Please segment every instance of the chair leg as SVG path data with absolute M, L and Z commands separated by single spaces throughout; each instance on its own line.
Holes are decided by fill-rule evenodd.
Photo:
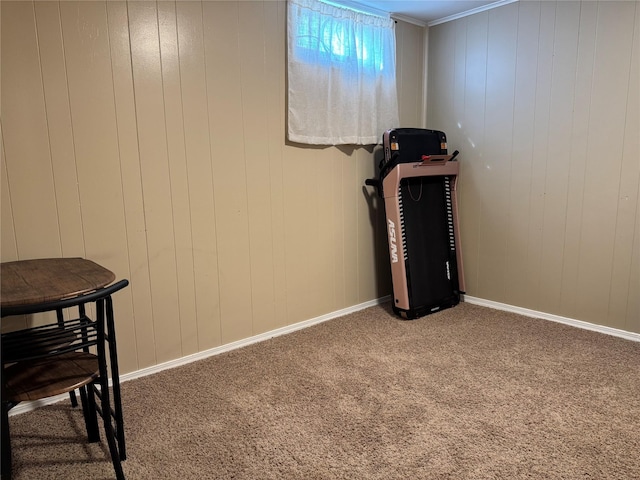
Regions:
M 112 422 L 111 409 L 109 397 L 109 389 L 107 377 L 104 375 L 101 382 L 101 388 L 100 392 L 102 413 L 105 434 L 108 444 L 109 449 L 117 480 L 125 480 L 117 444 L 114 430 Z
M 88 440 L 90 443 L 100 441 L 100 436 L 98 426 L 96 405 L 95 402 L 95 395 L 93 391 L 94 385 L 90 384 L 86 387 L 80 387 L 80 394 L 84 419 L 87 432 Z
M 1 474 L 1 478 L 4 480 L 11 480 L 12 461 L 12 457 L 10 441 L 8 415 L 9 406 L 6 402 L 2 401 L 1 434 L 1 468 L 0 466 Z
M 120 387 L 118 379 L 114 376 L 113 381 L 113 389 L 112 387 L 113 395 L 115 428 L 115 435 L 117 440 L 120 459 L 122 461 L 126 460 L 126 450 L 123 415 L 121 399 Z
M 69 394 L 71 405 L 74 408 L 78 406 L 77 398 L 75 392 L 73 390 L 69 392 Z
M 117 480 L 125 480 L 120 457 L 120 454 L 112 421 L 108 375 L 106 360 L 106 347 L 105 342 L 98 342 L 97 346 L 98 352 L 100 376 L 100 393 L 102 416 L 104 424 L 105 437 L 107 438 L 109 448 Z M 104 337 L 109 345 L 109 351 L 114 382 L 119 388 L 117 365 L 117 357 L 113 356 L 115 347 L 112 305 L 110 296 L 96 301 L 97 325 L 99 334 L 105 334 L 105 326 L 108 333 Z M 119 389 L 116 387 L 115 400 L 119 402 Z M 115 372 L 113 370 L 115 364 Z
M 112 384 L 115 425 L 115 430 L 121 462 L 126 460 L 126 447 L 124 429 L 124 424 L 119 376 L 118 360 L 116 343 L 115 330 L 113 311 L 113 304 L 110 296 L 105 299 L 106 328 L 108 332 L 106 336 L 111 364 Z

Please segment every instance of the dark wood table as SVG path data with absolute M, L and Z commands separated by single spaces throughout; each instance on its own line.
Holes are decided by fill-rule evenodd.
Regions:
M 56 301 L 87 293 L 110 284 L 115 280 L 115 274 L 103 267 L 89 260 L 81 258 L 46 258 L 6 262 L 0 264 L 0 308 L 8 310 L 12 307 L 35 305 Z
M 116 274 L 90 260 L 79 258 L 44 258 L 0 263 L 0 303 L 1 317 L 50 311 L 56 311 L 60 333 L 56 338 L 53 349 L 59 351 L 67 345 L 72 348 L 80 329 L 88 329 L 94 322 L 85 316 L 84 301 L 96 301 L 92 297 L 107 295 L 129 284 L 125 279 L 113 285 Z M 16 365 L 40 356 L 52 349 L 51 339 L 42 334 L 55 324 L 21 329 L 1 334 L 0 361 L 3 369 L 12 362 Z M 110 335 L 109 356 L 113 380 L 115 416 L 118 427 L 117 438 L 121 459 L 126 458 L 124 447 L 124 433 L 122 429 L 122 413 L 112 308 L 109 295 L 105 318 Z M 9 388 L 2 379 L 3 410 L 2 415 L 2 479 L 11 477 L 11 456 L 8 429 L 8 410 L 13 405 L 8 405 L 5 395 Z M 80 319 L 64 320 L 62 310 L 72 305 L 79 306 Z M 96 422 L 95 433 L 90 433 L 90 442 L 98 439 Z M 123 477 L 119 461 L 116 470 L 118 478 Z M 108 389 L 105 369 L 105 379 L 101 389 Z M 113 416 L 111 406 L 103 414 Z M 103 312 L 105 300 L 99 300 L 102 304 L 99 308 Z M 78 377 L 86 377 L 87 372 L 81 371 Z M 66 364 L 58 362 L 60 368 L 67 368 Z M 57 388 L 55 384 L 47 384 L 47 388 Z M 39 399 L 45 395 L 36 395 Z M 53 367 L 47 366 L 48 371 Z
M 0 308 L 2 317 L 11 316 L 23 309 L 33 309 L 37 311 L 39 306 L 43 306 L 43 311 L 48 311 L 47 305 L 66 299 L 89 293 L 113 283 L 116 274 L 89 260 L 81 258 L 43 258 L 0 263 Z M 34 335 L 30 342 L 27 336 L 22 337 L 32 352 L 39 353 L 45 346 L 39 344 L 38 335 Z M 3 342 L 2 360 L 6 360 L 16 357 L 18 353 Z M 58 322 L 63 322 L 62 309 L 55 309 L 58 316 Z M 70 333 L 69 338 L 73 339 L 74 335 Z

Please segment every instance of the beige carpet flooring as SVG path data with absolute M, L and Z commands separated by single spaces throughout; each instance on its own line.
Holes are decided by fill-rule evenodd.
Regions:
M 390 313 L 388 306 L 374 307 L 277 338 L 123 384 L 128 456 L 123 468 L 129 480 L 202 479 L 640 479 L 640 343 L 463 303 L 457 307 L 412 321 L 402 321 Z M 81 412 L 70 408 L 68 401 L 10 418 L 14 449 L 14 480 L 77 479 L 113 479 L 114 475 L 105 444 L 86 444 Z

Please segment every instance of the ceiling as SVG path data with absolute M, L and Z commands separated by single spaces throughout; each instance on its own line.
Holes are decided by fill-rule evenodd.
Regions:
M 486 6 L 493 3 L 503 3 L 502 1 L 492 0 L 356 0 L 350 3 L 363 5 L 381 11 L 414 19 L 425 24 L 451 16 Z

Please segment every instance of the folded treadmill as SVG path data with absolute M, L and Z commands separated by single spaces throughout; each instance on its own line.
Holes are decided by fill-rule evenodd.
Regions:
M 458 304 L 465 287 L 459 235 L 456 190 L 459 167 L 456 158 L 458 151 L 448 155 L 446 135 L 442 131 L 414 128 L 399 128 L 386 131 L 383 135 L 384 156 L 379 166 L 379 178 L 367 179 L 365 183 L 376 187 L 379 194 L 384 200 L 393 288 L 393 312 L 405 319 L 414 319 Z

